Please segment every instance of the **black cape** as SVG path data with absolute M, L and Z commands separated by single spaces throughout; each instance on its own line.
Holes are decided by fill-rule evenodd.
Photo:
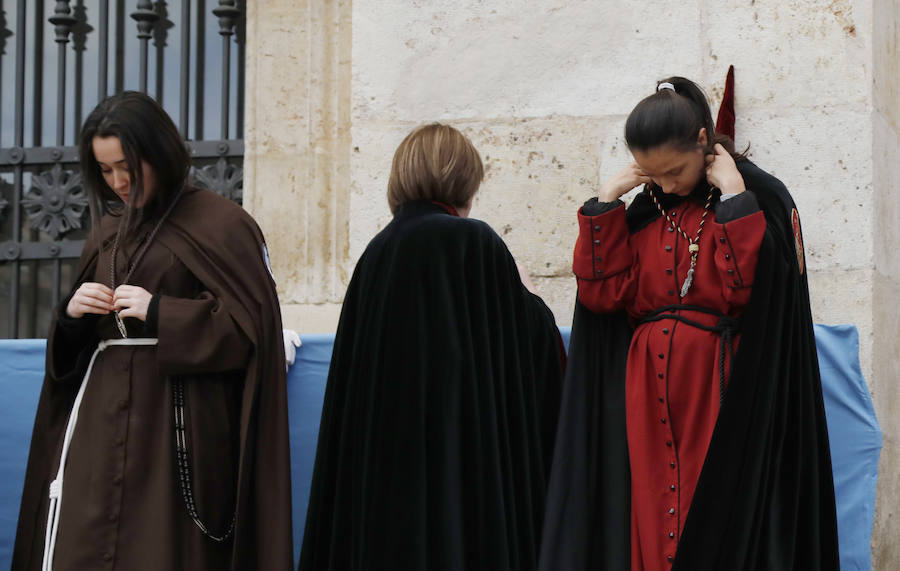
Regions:
M 746 160 L 737 164 L 748 189 L 754 191 L 767 222 L 749 306 L 741 320 L 741 341 L 734 358 L 733 370 L 673 564 L 674 571 L 839 569 L 834 490 L 827 431 L 802 249 L 795 247 L 794 202 L 782 183 Z M 625 361 L 632 331 L 625 314 L 595 314 L 576 303 L 542 543 L 540 570 L 630 570 L 629 475 L 625 415 Z M 632 233 L 659 216 L 645 188 L 628 209 L 627 220 Z
M 345 297 L 328 379 L 299 569 L 304 570 L 438 570 L 483 569 L 517 571 L 535 569 L 561 389 L 561 345 L 553 316 L 544 303 L 523 287 L 513 259 L 500 237 L 483 222 L 452 216 L 437 204 L 416 201 L 402 204 L 392 222 L 372 240 L 359 261 Z

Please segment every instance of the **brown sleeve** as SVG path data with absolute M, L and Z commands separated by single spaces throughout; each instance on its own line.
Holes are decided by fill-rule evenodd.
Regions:
M 216 372 L 243 368 L 246 364 L 252 349 L 252 344 L 233 318 L 225 303 L 208 292 L 204 292 L 196 299 L 159 296 L 157 331 L 159 341 L 157 355 L 158 365 L 162 374 L 175 375 Z

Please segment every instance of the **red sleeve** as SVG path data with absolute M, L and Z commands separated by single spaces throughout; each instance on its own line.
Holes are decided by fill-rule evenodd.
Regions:
M 625 303 L 633 297 L 636 287 L 636 274 L 633 270 L 633 256 L 629 241 L 630 236 L 626 222 L 624 205 L 613 210 L 596 216 L 585 216 L 580 209 L 578 214 L 579 234 L 575 247 L 573 263 L 573 269 L 578 282 L 578 300 L 593 312 L 609 312 L 622 309 Z
M 714 223 L 713 228 L 716 248 L 715 257 L 715 264 L 722 278 L 724 298 L 732 305 L 741 306 L 748 304 L 755 273 L 759 250 L 766 228 L 766 221 L 762 210 L 725 223 Z

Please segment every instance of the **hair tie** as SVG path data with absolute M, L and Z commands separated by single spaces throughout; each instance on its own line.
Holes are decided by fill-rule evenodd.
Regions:
M 657 87 L 657 91 L 659 92 L 665 89 L 672 90 L 672 91 L 677 93 L 673 84 L 669 82 L 660 82 Z

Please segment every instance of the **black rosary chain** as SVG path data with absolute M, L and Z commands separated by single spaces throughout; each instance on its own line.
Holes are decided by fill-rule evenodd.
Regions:
M 173 399 L 175 419 L 175 442 L 178 477 L 185 506 L 189 515 L 204 535 L 217 542 L 224 542 L 234 533 L 236 513 L 232 515 L 231 521 L 225 532 L 220 535 L 213 534 L 201 520 L 197 510 L 192 487 L 192 479 L 187 447 L 186 436 L 184 383 L 182 379 L 173 376 Z

